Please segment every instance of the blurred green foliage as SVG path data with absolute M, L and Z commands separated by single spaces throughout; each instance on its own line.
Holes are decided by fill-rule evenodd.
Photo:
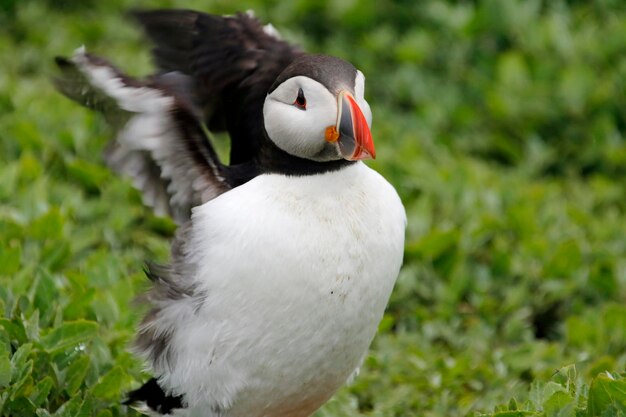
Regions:
M 99 155 L 110 133 L 101 119 L 56 94 L 50 82 L 54 55 L 67 55 L 80 45 L 111 59 L 133 75 L 148 74 L 151 69 L 147 45 L 123 14 L 130 7 L 186 7 L 222 14 L 253 8 L 262 20 L 272 22 L 286 38 L 312 51 L 334 54 L 354 62 L 368 77 L 366 94 L 374 112 L 373 130 L 379 158 L 370 164 L 396 185 L 409 215 L 405 264 L 377 338 L 359 378 L 322 408 L 316 416 L 459 416 L 471 414 L 499 416 L 626 416 L 626 345 L 626 140 L 626 4 L 619 0 L 568 1 L 508 0 L 445 1 L 439 0 L 243 1 L 235 5 L 226 0 L 146 1 L 0 0 L 0 312 L 0 409 L 5 416 L 117 416 L 137 414 L 119 404 L 123 394 L 147 377 L 127 348 L 141 312 L 130 300 L 146 288 L 141 266 L 144 259 L 166 260 L 173 223 L 153 216 L 126 180 L 115 177 L 103 166 Z

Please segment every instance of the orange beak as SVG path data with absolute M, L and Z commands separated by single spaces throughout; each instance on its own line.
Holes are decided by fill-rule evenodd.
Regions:
M 352 95 L 345 90 L 340 92 L 338 99 L 338 109 L 337 125 L 327 128 L 326 133 L 326 141 L 337 144 L 339 152 L 344 159 L 353 160 L 374 159 L 376 155 L 371 132 L 366 119 L 356 101 Z

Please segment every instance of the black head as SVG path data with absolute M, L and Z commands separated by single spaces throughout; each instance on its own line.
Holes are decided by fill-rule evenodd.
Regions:
M 336 57 L 325 55 L 302 55 L 294 60 L 277 78 L 270 89 L 268 94 L 272 93 L 278 86 L 290 78 L 298 76 L 305 76 L 318 82 L 327 88 L 332 93 L 336 95 L 344 88 L 354 94 L 355 83 L 358 71 L 351 63 Z

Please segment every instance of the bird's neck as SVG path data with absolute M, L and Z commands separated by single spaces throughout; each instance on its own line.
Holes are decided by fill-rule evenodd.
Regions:
M 260 149 L 257 163 L 259 168 L 262 173 L 273 173 L 298 176 L 313 175 L 320 174 L 341 169 L 356 162 L 342 159 L 330 161 L 320 162 L 294 156 L 281 149 L 268 138 L 265 136 Z

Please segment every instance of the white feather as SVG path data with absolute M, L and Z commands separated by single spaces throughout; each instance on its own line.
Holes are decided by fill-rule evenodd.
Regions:
M 305 417 L 314 412 L 356 371 L 375 333 L 401 265 L 406 221 L 403 207 L 394 189 L 377 173 L 360 162 L 341 170 L 313 176 L 291 177 L 280 175 L 262 175 L 194 209 L 192 217 L 193 226 L 187 261 L 198 266 L 192 279 L 207 298 L 199 309 L 189 299 L 173 300 L 152 325 L 169 329 L 171 323 L 177 323 L 171 339 L 171 362 L 154 370 L 162 376 L 160 382 L 174 393 L 185 393 L 189 416 L 218 417 Z
M 295 76 L 282 83 L 271 93 L 266 98 L 263 110 L 265 127 L 269 137 L 281 149 L 292 155 L 310 159 L 315 155 L 321 152 L 326 143 L 325 138 L 325 130 L 328 126 L 335 125 L 337 121 L 337 99 L 320 83 L 308 77 L 302 76 Z M 294 106 L 300 88 L 302 89 L 306 99 L 306 111 Z M 337 159 L 340 155 L 336 154 L 333 159 Z
M 263 26 L 263 31 L 268 35 L 278 40 L 282 40 L 282 38 L 280 34 L 276 28 L 270 23 Z

